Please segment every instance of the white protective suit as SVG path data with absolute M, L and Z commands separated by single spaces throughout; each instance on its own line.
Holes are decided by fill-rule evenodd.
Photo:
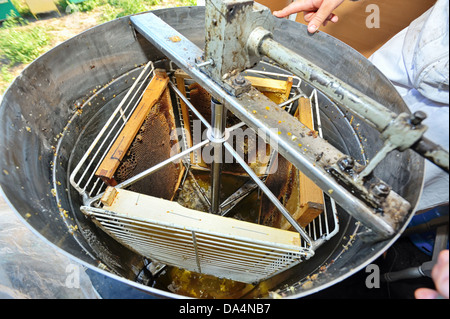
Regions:
M 389 78 L 403 98 L 412 112 L 422 110 L 429 116 L 423 123 L 430 127 L 424 136 L 448 150 L 449 146 L 449 0 L 438 0 L 434 6 L 389 41 L 370 57 L 371 62 L 376 66 Z M 422 195 L 417 208 L 418 212 L 429 209 L 449 203 L 449 175 L 433 164 L 426 160 L 424 185 Z

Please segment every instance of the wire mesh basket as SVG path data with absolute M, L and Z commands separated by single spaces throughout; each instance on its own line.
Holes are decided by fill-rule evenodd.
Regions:
M 142 71 L 93 141 L 86 153 L 70 175 L 71 184 L 83 198 L 84 204 L 80 210 L 102 229 L 122 244 L 145 257 L 160 263 L 196 272 L 248 283 L 260 282 L 313 257 L 316 249 L 339 231 L 335 202 L 323 196 L 327 204 L 321 214 L 306 226 L 294 225 L 294 230 L 276 228 L 227 217 L 227 213 L 249 194 L 256 189 L 270 200 L 285 216 L 289 213 L 281 202 L 269 189 L 265 183 L 270 171 L 256 173 L 228 141 L 222 140 L 223 146 L 249 178 L 249 182 L 222 202 L 222 215 L 215 215 L 184 207 L 174 201 L 127 190 L 133 184 L 174 163 L 180 163 L 185 168 L 180 175 L 179 190 L 188 176 L 195 178 L 192 172 L 198 168 L 199 159 L 195 157 L 199 150 L 211 143 L 209 135 L 194 144 L 191 132 L 194 117 L 209 130 L 212 126 L 191 102 L 190 89 L 193 81 L 186 77 L 180 79 L 173 64 L 168 72 L 172 77 L 166 86 L 175 102 L 174 111 L 180 133 L 176 151 L 171 156 L 128 179 L 119 183 L 112 183 L 98 176 L 98 170 L 142 101 L 144 93 L 155 79 L 155 67 L 150 61 Z M 305 96 L 300 87 L 302 80 L 283 72 L 270 72 L 263 70 L 247 70 L 249 76 L 283 79 L 291 83 L 288 93 L 278 105 L 288 112 L 292 112 L 298 99 Z M 320 118 L 318 110 L 317 92 L 313 91 L 311 95 L 307 97 L 320 135 Z M 243 127 L 244 123 L 238 122 L 227 128 L 227 132 Z M 208 205 L 208 193 L 203 190 L 197 193 Z M 271 161 L 277 152 L 272 151 Z

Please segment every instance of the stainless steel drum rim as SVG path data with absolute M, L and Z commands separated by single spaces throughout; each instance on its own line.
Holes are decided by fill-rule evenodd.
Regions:
M 24 222 L 42 239 L 62 252 L 85 266 L 157 296 L 173 298 L 185 298 L 176 294 L 145 286 L 132 281 L 129 275 L 119 273 L 115 266 L 119 269 L 126 266 L 120 263 L 125 259 L 135 261 L 139 258 L 131 254 L 115 260 L 108 253 L 115 250 L 105 238 L 96 237 L 98 233 L 90 228 L 88 236 L 93 236 L 98 246 L 94 248 L 86 238 L 87 234 L 82 235 L 75 227 L 84 228 L 82 216 L 74 212 L 81 201 L 73 198 L 77 194 L 63 191 L 61 197 L 53 197 L 51 190 L 61 185 L 68 185 L 68 148 L 81 133 L 85 123 L 70 123 L 74 127 L 68 131 L 66 145 L 55 144 L 55 137 L 65 130 L 67 123 L 72 120 L 77 121 L 77 105 L 92 96 L 92 91 L 98 85 L 105 86 L 113 79 L 126 78 L 126 74 L 136 74 L 136 67 L 150 61 L 158 61 L 163 57 L 128 25 L 128 18 L 123 18 L 92 29 L 62 44 L 31 64 L 11 86 L 5 94 L 0 111 L 0 133 L 5 137 L 0 145 L 4 153 L 14 154 L 5 156 L 1 162 L 3 174 L 0 179 L 5 197 Z M 291 274 L 278 289 L 288 298 L 298 298 L 317 292 L 343 280 L 370 264 L 395 242 L 399 235 L 387 241 L 368 245 L 359 241 L 353 221 L 343 222 L 344 229 L 337 239 L 325 248 L 324 256 L 319 256 L 320 262 L 306 265 L 304 269 L 295 269 L 301 276 Z M 305 54 L 312 56 L 316 47 L 325 47 L 324 57 L 328 58 L 339 51 L 333 51 L 336 46 L 345 51 L 348 60 L 360 60 L 351 66 L 336 65 L 331 58 L 318 61 L 324 69 L 332 67 L 347 74 L 354 80 L 358 80 L 358 72 L 372 72 L 378 84 L 374 94 L 389 93 L 372 98 L 387 99 L 386 103 L 403 111 L 407 108 L 387 80 L 360 55 L 336 40 L 324 34 L 311 39 Z M 203 38 L 203 9 L 194 7 L 158 10 L 154 13 L 181 31 L 186 26 L 184 32 L 201 45 Z M 394 186 L 415 205 L 419 195 L 422 178 L 423 162 L 407 152 L 396 157 L 407 159 L 397 164 L 389 163 L 388 171 L 402 165 L 407 174 L 402 174 Z M 288 42 L 305 40 L 303 27 L 288 21 L 282 21 L 276 30 Z M 372 157 L 378 142 L 370 138 L 370 129 L 361 124 L 361 134 L 369 140 L 363 143 Z M 103 88 L 105 94 L 118 95 L 128 87 L 117 80 L 115 89 L 108 92 L 109 87 Z M 308 287 L 300 284 L 308 275 L 318 273 L 317 281 Z M 55 175 L 49 174 L 48 164 L 62 161 Z M 11 152 L 16 139 L 24 140 L 24 149 Z M 112 267 L 111 272 L 98 268 L 99 262 Z M 415 179 L 414 187 L 405 185 L 412 175 Z M 45 184 L 27 183 L 30 179 L 34 181 L 45 180 Z M 81 47 L 87 49 L 77 53 L 73 51 Z M 42 72 L 50 76 L 37 79 Z M 361 83 L 361 87 L 368 87 L 371 83 Z M 326 266 L 326 271 L 320 272 L 321 266 Z M 51 146 L 58 149 L 57 156 Z M 91 117 L 95 112 L 88 114 L 82 114 Z M 30 101 L 36 106 L 33 110 Z M 283 287 L 295 287 L 290 290 Z M 50 88 L 52 93 L 46 94 Z M 29 127 L 31 132 L 24 128 Z

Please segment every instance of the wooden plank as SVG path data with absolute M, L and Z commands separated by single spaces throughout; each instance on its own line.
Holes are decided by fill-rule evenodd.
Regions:
M 104 205 L 109 206 L 111 206 L 114 201 L 115 197 L 117 196 L 117 192 L 116 188 L 108 186 L 106 190 L 101 199 L 101 201 Z
M 114 175 L 114 179 L 117 183 L 121 183 L 166 160 L 180 151 L 180 147 L 170 91 L 171 90 L 167 87 L 156 104 L 151 109 L 149 113 L 118 167 Z M 134 183 L 127 188 L 128 190 L 169 200 L 173 199 L 177 192 L 184 172 L 184 166 L 181 160 L 178 160 Z
M 260 91 L 262 92 L 285 93 L 288 89 L 288 82 L 284 80 L 271 79 L 267 78 L 249 76 L 245 76 L 245 77 L 252 85 L 254 87 Z M 290 88 L 289 91 L 290 93 Z
M 159 112 L 168 113 L 164 115 L 169 126 L 170 132 L 170 150 L 177 150 L 181 151 L 181 147 L 179 142 L 175 120 L 175 114 L 174 116 L 172 101 L 169 88 L 167 87 L 162 95 L 160 100 L 162 105 L 160 107 Z M 180 186 L 182 181 L 185 170 L 185 166 L 182 163 L 181 158 L 176 164 L 179 170 L 178 179 L 173 190 L 173 194 L 170 200 L 172 200 L 176 194 L 176 192 Z M 189 139 L 190 141 L 190 134 Z
M 287 81 L 287 86 L 285 94 L 284 92 L 284 97 L 286 101 L 289 99 L 291 91 L 293 84 L 293 78 L 291 77 L 289 77 Z
M 314 220 L 319 215 L 324 211 L 324 202 L 322 190 L 313 182 L 301 172 L 297 170 L 298 178 L 298 197 L 297 208 L 292 215 L 299 223 L 300 225 L 304 227 Z M 311 107 L 310 100 L 303 97 L 299 99 L 299 105 L 295 115 L 300 122 L 305 125 L 315 134 L 313 130 L 313 117 Z M 281 228 L 284 229 L 288 229 L 291 227 L 289 223 L 285 222 Z
M 287 101 L 289 98 L 292 86 L 293 86 L 293 78 L 289 77 L 286 81 L 282 81 L 286 84 L 285 87 L 285 92 L 279 92 L 261 91 L 261 92 L 275 103 L 280 104 Z
M 160 98 L 162 94 L 166 89 L 169 81 L 167 74 L 162 70 L 155 70 L 155 75 L 144 93 L 142 99 L 130 117 L 127 123 L 109 151 L 96 172 L 96 176 L 100 177 L 108 185 L 115 185 L 115 182 L 113 178 L 115 172 L 137 134 L 147 116 L 152 108 Z

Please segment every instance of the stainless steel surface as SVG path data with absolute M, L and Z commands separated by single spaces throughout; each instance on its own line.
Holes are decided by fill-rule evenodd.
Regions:
M 244 222 L 235 222 L 233 226 L 226 228 L 229 221 L 220 218 L 206 223 L 206 216 L 200 218 L 196 226 L 177 223 L 178 218 L 197 213 L 195 211 L 185 212 L 181 206 L 165 207 L 163 215 L 157 215 L 158 199 L 134 194 L 132 199 L 127 199 L 125 194 L 126 209 L 118 209 L 111 211 L 107 204 L 101 205 L 100 198 L 105 194 L 102 180 L 94 175 L 104 158 L 104 154 L 109 152 L 120 131 L 117 126 L 124 127 L 140 100 L 136 100 L 130 108 L 135 95 L 143 95 L 137 87 L 137 82 L 150 70 L 149 74 L 139 86 L 141 88 L 154 78 L 153 68 L 151 61 L 141 72 L 139 76 L 106 122 L 105 126 L 97 128 L 99 132 L 83 157 L 70 176 L 70 182 L 83 198 L 84 206 L 79 209 L 116 240 L 147 258 L 158 262 L 208 275 L 220 276 L 230 279 L 253 284 L 266 280 L 314 256 L 316 249 L 338 232 L 337 213 L 334 205 L 327 209 L 305 229 L 300 226 L 283 205 L 227 141 L 234 139 L 230 136 L 244 124 L 242 122 L 226 128 L 226 109 L 218 101 L 211 100 L 211 126 L 195 107 L 171 82 L 170 86 L 178 98 L 184 101 L 193 114 L 197 114 L 207 128 L 206 139 L 192 147 L 178 153 L 135 176 L 115 186 L 114 203 L 121 190 L 150 175 L 166 166 L 183 158 L 209 143 L 214 153 L 203 158 L 207 162 L 211 162 L 210 179 L 211 198 L 209 211 L 219 216 L 220 200 L 222 167 L 225 149 L 244 169 L 255 185 L 269 198 L 298 233 L 297 238 L 293 233 L 262 227 L 256 229 L 248 230 L 243 234 L 239 232 L 249 228 L 249 224 Z M 138 209 L 138 202 L 148 200 L 144 216 L 131 216 L 128 210 L 131 204 L 135 213 Z M 285 238 L 294 236 L 297 240 L 287 248 Z M 172 209 L 176 218 L 169 221 L 163 220 Z M 254 234 L 264 234 L 264 240 L 256 238 Z M 216 229 L 210 230 L 211 223 L 217 223 Z M 93 185 L 92 190 L 86 191 L 87 185 Z M 191 177 L 190 165 L 186 166 Z M 334 221 L 334 229 L 328 226 Z M 329 215 L 333 215 L 333 221 L 329 219 Z M 134 97 L 127 103 L 130 95 Z M 214 243 L 210 245 L 211 235 Z M 318 115 L 316 122 L 321 122 Z M 180 141 L 184 145 L 187 141 Z M 234 194 L 229 199 L 233 200 Z
M 212 99 L 211 104 L 211 110 L 212 116 L 211 121 L 212 125 L 210 133 L 210 139 L 213 143 L 213 153 L 211 167 L 211 208 L 210 212 L 214 214 L 220 214 L 220 205 L 221 201 L 220 197 L 221 185 L 221 180 L 223 157 L 224 152 L 222 143 L 220 141 L 224 139 L 226 126 L 227 115 L 227 111 L 222 104 Z
M 366 181 L 358 180 L 354 178 L 363 166 L 355 163 L 355 169 L 349 170 L 343 170 L 339 168 L 338 162 L 347 156 L 322 138 L 310 134 L 310 129 L 302 125 L 298 125 L 298 121 L 253 87 L 237 96 L 230 95 L 225 87 L 192 64 L 198 57 L 203 55 L 203 51 L 176 30 L 168 25 L 153 13 L 131 17 L 133 24 L 153 45 L 158 46 L 161 50 L 166 55 L 206 89 L 221 103 L 250 127 L 259 134 L 263 133 L 266 142 L 278 149 L 281 155 L 291 162 L 331 197 L 351 215 L 370 228 L 371 232 L 368 236 L 383 239 L 393 236 L 401 229 L 401 223 L 411 209 L 411 205 L 394 191 L 384 198 L 377 197 L 372 193 L 373 185 L 379 182 L 376 177 Z M 174 36 L 182 40 L 175 42 L 170 39 Z M 322 157 L 317 160 L 319 153 Z
M 137 67 L 150 61 L 165 64 L 165 55 L 147 41 L 131 26 L 129 16 L 89 30 L 53 49 L 31 64 L 14 82 L 4 95 L 0 108 L 0 149 L 3 155 L 0 161 L 0 181 L 5 197 L 24 222 L 44 241 L 86 266 L 156 296 L 174 298 L 181 297 L 167 290 L 155 289 L 135 282 L 136 270 L 145 265 L 141 257 L 118 244 L 85 219 L 79 208 L 83 203 L 77 191 L 70 187 L 68 176 L 88 148 L 82 137 L 96 137 L 95 128 L 102 127 L 106 119 L 97 115 L 101 110 L 110 112 L 120 102 L 112 96 L 123 97 L 131 86 L 132 78 L 140 75 Z M 399 236 L 379 242 L 362 241 L 359 234 L 367 230 L 348 216 L 342 208 L 338 207 L 340 231 L 319 249 L 313 258 L 274 278 L 270 289 L 290 298 L 302 297 L 330 287 L 357 272 L 381 255 Z M 275 26 L 274 37 L 278 41 L 328 72 L 346 75 L 344 80 L 396 113 L 407 112 L 406 106 L 387 79 L 361 55 L 330 36 L 320 33 L 309 36 L 305 26 L 281 19 Z M 376 154 L 383 144 L 375 130 L 364 123 L 348 118 L 346 113 L 319 92 L 317 97 L 320 108 L 324 136 L 330 143 L 362 164 Z M 377 175 L 414 206 L 418 203 L 423 178 L 423 160 L 412 151 L 393 152 L 376 169 Z M 201 48 L 204 44 L 204 8 L 175 8 L 156 11 L 157 15 Z M 81 105 L 100 84 L 103 93 L 91 101 L 92 107 L 83 108 L 82 117 L 77 114 L 77 105 Z M 245 297 L 269 297 L 256 289 Z M 412 210 L 401 226 L 403 230 L 412 216 Z M 302 89 L 309 95 L 312 89 L 302 83 Z

